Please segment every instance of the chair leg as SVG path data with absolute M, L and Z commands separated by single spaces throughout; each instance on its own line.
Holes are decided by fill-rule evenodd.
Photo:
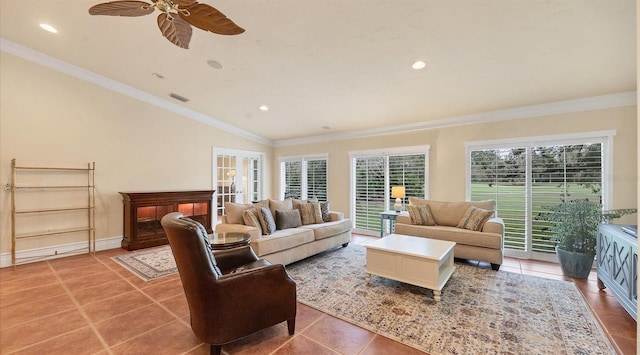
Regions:
M 293 335 L 295 331 L 295 317 L 287 320 L 288 330 L 289 335 Z
M 222 345 L 213 345 L 213 343 L 210 347 L 210 355 L 220 355 L 221 353 L 221 351 Z

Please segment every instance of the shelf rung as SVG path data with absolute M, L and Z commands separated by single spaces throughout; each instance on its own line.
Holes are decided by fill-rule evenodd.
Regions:
M 60 185 L 56 186 L 16 186 L 13 188 L 17 190 L 26 189 L 52 189 L 59 188 L 57 189 L 72 188 L 94 188 L 94 186 L 88 185 Z
M 64 234 L 78 232 L 91 231 L 95 229 L 96 228 L 89 227 L 85 227 L 87 228 L 72 229 L 68 230 L 51 232 L 32 234 L 21 235 L 19 236 L 15 236 L 15 239 L 22 239 L 40 237 L 52 235 Z
M 92 210 L 95 208 L 93 207 L 72 207 L 74 208 L 53 209 L 30 210 L 19 211 L 15 211 L 15 214 L 25 214 L 36 213 L 57 212 L 67 211 L 82 210 Z
M 17 170 L 48 170 L 69 171 L 92 171 L 96 169 L 90 168 L 67 168 L 61 167 L 63 168 L 49 167 L 43 167 L 23 166 L 15 166 L 16 171 Z

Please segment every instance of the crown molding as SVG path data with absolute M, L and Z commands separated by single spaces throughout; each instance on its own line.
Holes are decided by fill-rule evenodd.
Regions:
M 189 118 L 265 145 L 272 146 L 273 141 L 208 116 L 155 96 L 116 81 L 105 77 L 34 50 L 20 45 L 4 38 L 0 38 L 0 50 L 18 57 L 57 71 L 91 83 L 104 88 L 130 97 L 166 110 Z
M 342 133 L 323 135 L 274 141 L 274 147 L 280 147 L 360 138 L 383 135 L 403 133 L 466 125 L 548 116 L 552 115 L 596 110 L 620 107 L 633 106 L 637 104 L 637 91 L 628 91 L 619 93 L 562 101 L 480 113 L 440 119 L 390 127 L 379 128 Z

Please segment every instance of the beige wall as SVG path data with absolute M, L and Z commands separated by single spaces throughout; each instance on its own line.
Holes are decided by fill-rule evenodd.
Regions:
M 11 180 L 10 160 L 15 157 L 19 165 L 85 167 L 88 162 L 96 161 L 97 239 L 122 236 L 122 201 L 118 191 L 212 189 L 212 150 L 213 146 L 264 152 L 267 159 L 271 159 L 271 148 L 100 87 L 2 52 L 0 60 L 0 181 L 3 185 Z M 10 253 L 10 193 L 3 190 L 0 194 L 0 253 Z M 44 242 L 33 243 L 35 247 L 49 244 Z M 31 247 L 30 242 L 23 242 L 22 247 Z
M 614 155 L 612 183 L 613 191 L 613 208 L 636 207 L 637 179 L 637 135 L 636 106 L 567 114 L 538 118 L 534 118 L 427 130 L 408 133 L 353 139 L 333 142 L 275 148 L 274 158 L 293 155 L 300 155 L 302 151 L 308 154 L 329 153 L 329 198 L 332 209 L 348 212 L 349 208 L 349 151 L 366 150 L 407 146 L 430 145 L 430 198 L 438 200 L 465 200 L 465 176 L 466 142 L 503 139 L 519 137 L 531 137 L 593 131 L 612 130 L 617 131 L 614 140 Z M 278 191 L 277 186 L 273 185 L 272 190 Z M 277 171 L 277 162 L 272 168 Z
M 122 236 L 122 204 L 118 191 L 188 189 L 212 189 L 212 146 L 263 152 L 266 158 L 266 197 L 276 198 L 278 191 L 278 157 L 305 154 L 329 154 L 329 197 L 332 209 L 349 213 L 349 151 L 423 145 L 430 145 L 430 197 L 442 200 L 459 200 L 465 198 L 465 142 L 615 129 L 614 148 L 614 207 L 635 207 L 637 191 L 637 134 L 636 107 L 621 108 L 537 118 L 418 131 L 410 133 L 377 136 L 324 143 L 272 148 L 209 126 L 12 56 L 2 52 L 0 60 L 0 175 L 2 185 L 10 181 L 10 160 L 15 157 L 21 165 L 84 166 L 87 162 L 96 161 L 97 209 L 97 239 Z M 0 253 L 8 253 L 10 249 L 10 193 L 0 192 Z

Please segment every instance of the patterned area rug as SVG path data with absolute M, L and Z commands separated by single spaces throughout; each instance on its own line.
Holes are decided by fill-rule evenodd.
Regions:
M 127 269 L 145 281 L 150 281 L 162 277 L 170 275 L 177 272 L 177 267 L 169 245 L 135 252 L 112 257 L 113 260 Z
M 356 244 L 348 247 L 327 252 L 287 266 L 287 270 L 297 283 L 298 301 L 309 306 L 433 355 L 442 354 L 615 354 L 615 350 L 600 327 L 579 290 L 574 283 L 487 269 L 456 263 L 456 271 L 442 291 L 442 301 L 434 302 L 432 291 L 372 275 L 369 285 L 365 279 L 365 248 Z

